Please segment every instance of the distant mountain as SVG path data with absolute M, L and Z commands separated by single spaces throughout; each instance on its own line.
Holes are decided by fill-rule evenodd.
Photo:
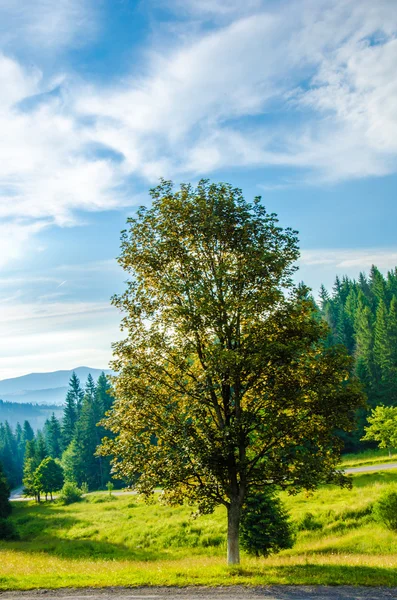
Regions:
M 33 429 L 36 431 L 44 426 L 45 421 L 54 413 L 57 418 L 61 420 L 63 413 L 63 407 L 60 405 L 30 404 L 7 402 L 0 401 L 0 423 L 7 421 L 14 431 L 17 423 L 23 424 L 25 420 L 28 420 Z
M 43 404 L 61 404 L 64 402 L 70 378 L 74 370 L 81 382 L 82 386 L 85 385 L 89 372 L 96 381 L 103 370 L 107 374 L 111 374 L 111 371 L 107 369 L 98 369 L 82 366 L 75 369 L 43 373 L 34 373 L 10 379 L 0 380 L 0 397 L 3 401 L 24 403 Z

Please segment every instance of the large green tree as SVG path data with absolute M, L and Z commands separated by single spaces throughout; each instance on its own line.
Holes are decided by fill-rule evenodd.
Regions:
M 247 204 L 240 191 L 227 184 L 213 184 L 202 180 L 196 188 L 184 184 L 176 193 L 171 183 L 164 181 L 152 191 L 153 207 L 140 209 L 123 234 L 120 263 L 130 276 L 126 292 L 113 300 L 125 313 L 123 324 L 127 337 L 116 345 L 114 367 L 120 373 L 114 381 L 116 400 L 106 424 L 116 437 L 104 443 L 103 452 L 115 455 L 114 468 L 129 480 L 136 479 L 137 490 L 148 495 L 161 485 L 166 501 L 179 503 L 187 499 L 204 513 L 223 503 L 228 513 L 228 563 L 239 563 L 239 529 L 242 507 L 247 495 L 277 485 L 290 490 L 313 489 L 322 481 L 347 482 L 336 469 L 341 442 L 334 431 L 352 427 L 354 410 L 363 399 L 357 384 L 349 379 L 351 361 L 342 347 L 326 348 L 324 341 L 328 334 L 327 325 L 316 316 L 314 304 L 303 286 L 294 287 L 292 277 L 299 254 L 296 231 L 280 229 L 275 214 L 268 214 L 258 198 Z

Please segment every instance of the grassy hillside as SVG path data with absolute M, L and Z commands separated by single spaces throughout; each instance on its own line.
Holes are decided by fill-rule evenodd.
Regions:
M 109 498 L 106 494 L 90 494 L 84 502 L 65 507 L 54 504 L 37 506 L 28 502 L 16 503 L 13 517 L 21 536 L 20 541 L 0 543 L 0 589 L 42 587 L 128 585 L 153 585 L 204 584 L 208 585 L 289 583 L 296 584 L 336 584 L 397 585 L 397 536 L 372 520 L 372 503 L 387 489 L 397 487 L 397 472 L 388 472 L 354 476 L 354 490 L 343 490 L 333 487 L 325 487 L 310 496 L 303 494 L 293 497 L 283 495 L 298 529 L 297 542 L 293 549 L 267 559 L 254 559 L 244 556 L 240 567 L 228 568 L 225 564 L 225 542 L 226 526 L 225 511 L 220 507 L 213 515 L 192 519 L 189 507 L 171 508 L 155 504 L 147 506 L 133 495 Z

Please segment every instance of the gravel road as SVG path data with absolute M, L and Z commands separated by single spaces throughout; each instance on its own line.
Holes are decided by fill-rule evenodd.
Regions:
M 344 471 L 346 474 L 353 473 L 360 473 L 378 471 L 382 470 L 397 469 L 397 463 L 384 463 L 386 464 L 381 464 L 375 465 L 354 467 L 345 469 Z
M 377 588 L 341 586 L 334 587 L 324 586 L 287 586 L 249 587 L 234 586 L 213 588 L 207 587 L 197 587 L 175 588 L 171 587 L 119 588 L 93 589 L 94 588 L 49 590 L 44 589 L 24 592 L 0 592 L 0 600 L 37 600 L 45 598 L 45 600 L 172 600 L 236 600 L 294 600 L 386 600 L 397 599 L 397 588 Z

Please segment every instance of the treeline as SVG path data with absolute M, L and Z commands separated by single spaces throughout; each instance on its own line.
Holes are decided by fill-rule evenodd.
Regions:
M 36 495 L 38 469 L 43 462 L 50 458 L 55 460 L 61 467 L 64 480 L 80 486 L 84 484 L 89 490 L 102 489 L 111 478 L 109 460 L 103 457 L 95 457 L 95 451 L 105 434 L 105 430 L 97 424 L 111 407 L 113 399 L 110 393 L 110 385 L 104 373 L 100 375 L 96 384 L 89 374 L 84 390 L 74 372 L 69 383 L 69 388 L 66 396 L 62 419 L 57 419 L 54 413 L 45 423 L 43 429 L 35 434 L 27 420 L 23 425 L 17 424 L 14 431 L 7 422 L 0 425 L 0 462 L 10 486 L 15 487 L 23 483 L 28 494 Z
M 385 278 L 377 267 L 373 266 L 368 277 L 361 273 L 357 281 L 344 276 L 341 280 L 337 277 L 331 294 L 322 286 L 320 290 L 320 311 L 332 330 L 326 344 L 344 344 L 354 358 L 355 372 L 363 384 L 368 400 L 368 409 L 372 409 L 378 405 L 397 406 L 397 268 L 388 272 Z M 347 452 L 361 449 L 364 445 L 360 440 L 364 433 L 368 410 L 362 409 L 358 415 L 358 429 L 350 435 L 344 437 Z
M 61 417 L 63 410 L 61 405 L 52 405 L 25 403 L 6 401 L 0 400 L 0 423 L 8 422 L 11 427 L 15 429 L 18 422 L 22 424 L 24 420 L 28 420 L 34 430 L 42 429 L 46 420 L 53 412 L 57 417 Z

